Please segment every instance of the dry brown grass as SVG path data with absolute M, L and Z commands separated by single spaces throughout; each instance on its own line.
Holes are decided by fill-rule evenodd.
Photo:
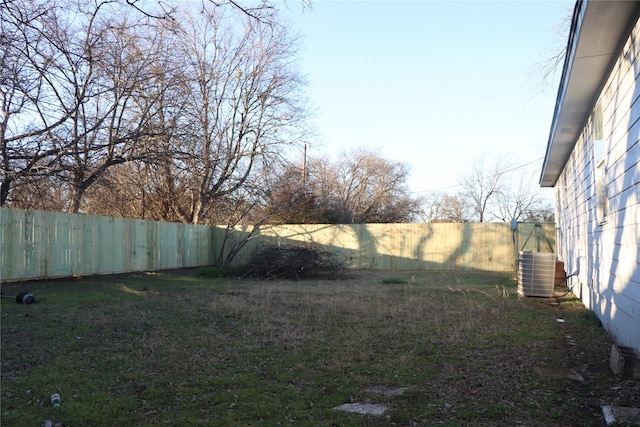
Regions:
M 601 425 L 600 404 L 640 405 L 638 386 L 610 375 L 608 368 L 609 341 L 584 308 L 567 296 L 555 307 L 546 300 L 518 298 L 510 276 L 478 273 L 354 273 L 349 279 L 334 281 L 253 281 L 203 278 L 189 271 L 146 275 L 141 274 L 88 278 L 80 282 L 57 281 L 2 286 L 7 293 L 27 287 L 41 302 L 28 307 L 2 301 L 2 425 L 36 425 L 48 418 L 72 426 L 85 425 L 257 425 Z M 384 417 L 339 413 L 332 408 L 344 403 L 371 399 L 389 407 Z M 369 396 L 365 391 L 371 387 L 409 387 L 403 396 Z M 47 400 L 52 392 L 63 394 L 62 408 L 53 411 Z M 580 373 L 584 382 L 569 378 L 572 372 Z M 564 316 L 566 323 L 556 323 L 556 316 Z

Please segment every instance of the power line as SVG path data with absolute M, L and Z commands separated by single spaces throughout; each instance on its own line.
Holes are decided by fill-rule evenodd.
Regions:
M 519 165 L 507 170 L 499 172 L 495 174 L 491 175 L 491 177 L 495 177 L 501 175 L 512 172 L 530 165 L 539 161 L 543 159 L 543 156 L 536 159 L 521 165 Z M 448 190 L 463 186 L 460 184 L 456 184 L 450 186 L 433 189 L 413 191 L 409 192 L 413 194 L 418 194 L 438 192 Z
M 496 176 L 515 171 L 524 167 L 530 165 L 539 161 L 543 159 L 543 157 L 540 157 L 536 159 L 527 163 L 520 165 L 508 170 L 497 173 L 492 176 Z

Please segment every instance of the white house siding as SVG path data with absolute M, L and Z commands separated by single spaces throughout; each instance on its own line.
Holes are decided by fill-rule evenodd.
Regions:
M 631 35 L 625 44 L 597 101 L 602 110 L 603 131 L 605 152 L 605 169 L 608 213 L 606 222 L 599 224 L 596 195 L 596 165 L 594 159 L 594 113 L 588 120 L 555 187 L 559 257 L 564 261 L 567 274 L 577 273 L 568 282 L 587 307 L 597 313 L 606 329 L 618 344 L 640 349 L 640 210 L 640 81 L 640 26 L 637 21 Z

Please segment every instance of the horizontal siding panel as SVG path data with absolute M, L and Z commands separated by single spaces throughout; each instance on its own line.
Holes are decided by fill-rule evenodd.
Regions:
M 607 171 L 608 177 L 608 188 L 609 198 L 614 197 L 623 191 L 628 189 L 640 183 L 640 143 L 637 143 L 629 149 L 627 156 L 621 158 L 610 166 Z

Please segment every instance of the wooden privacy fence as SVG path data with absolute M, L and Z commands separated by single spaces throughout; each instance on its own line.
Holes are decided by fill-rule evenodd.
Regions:
M 314 244 L 333 253 L 339 253 L 347 259 L 349 268 L 356 269 L 406 270 L 479 270 L 499 272 L 515 271 L 515 261 L 519 250 L 550 252 L 555 251 L 555 228 L 553 223 L 544 223 L 536 227 L 534 223 L 518 223 L 516 232 L 512 232 L 510 223 L 440 223 L 428 224 L 405 223 L 401 224 L 295 225 L 262 226 L 256 238 L 250 240 L 234 260 L 234 264 L 241 265 L 252 250 L 259 245 L 267 244 L 278 245 L 294 243 Z M 249 228 L 237 227 L 231 237 L 231 244 L 246 238 Z M 219 243 L 221 239 L 216 237 L 215 242 Z M 216 247 L 216 254 L 222 248 Z M 220 228 L 216 233 L 224 232 Z
M 121 218 L 1 208 L 0 213 L 0 281 L 42 278 L 67 277 L 97 274 L 110 274 L 137 271 L 147 271 L 208 265 L 213 264 L 212 242 L 213 234 L 212 227 Z
M 256 246 L 267 244 L 307 243 L 340 254 L 348 260 L 349 267 L 355 269 L 410 270 L 481 270 L 501 272 L 514 271 L 517 249 L 550 251 L 555 247 L 554 224 L 546 223 L 536 228 L 532 223 L 520 223 L 514 235 L 507 223 L 420 224 L 293 225 L 263 226 L 252 235 L 249 228 L 238 227 L 230 231 L 220 227 L 158 222 L 143 220 L 1 208 L 0 213 L 0 281 L 6 281 L 157 270 L 214 265 L 220 251 L 228 250 L 234 243 L 250 238 L 234 260 L 234 264 L 241 264 Z M 225 233 L 228 237 L 223 248 Z M 527 247 L 521 247 L 527 239 Z

